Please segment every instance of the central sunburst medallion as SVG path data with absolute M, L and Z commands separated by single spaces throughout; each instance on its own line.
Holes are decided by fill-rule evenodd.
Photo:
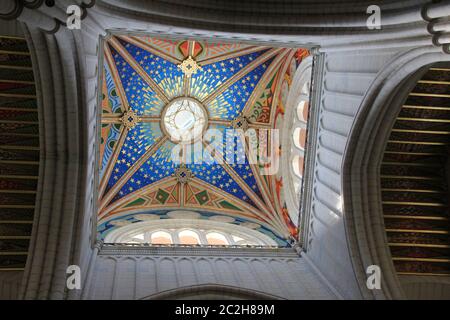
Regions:
M 195 99 L 188 97 L 181 97 L 171 101 L 166 107 L 163 112 L 161 122 L 161 126 L 163 130 L 170 138 L 173 142 L 182 143 L 191 143 L 196 141 L 200 138 L 207 127 L 208 119 L 207 111 L 200 102 Z

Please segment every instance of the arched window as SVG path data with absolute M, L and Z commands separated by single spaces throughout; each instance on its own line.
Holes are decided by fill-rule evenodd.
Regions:
M 295 155 L 292 161 L 292 167 L 293 171 L 297 177 L 301 179 L 302 178 L 303 170 L 304 158 L 297 155 Z M 299 181 L 294 181 L 294 186 L 296 182 L 299 183 L 297 182 Z
M 206 234 L 206 237 L 208 244 L 213 245 L 228 245 L 229 243 L 227 239 L 223 234 L 216 232 L 211 232 Z
M 295 112 L 297 116 L 292 117 L 292 123 L 291 127 L 292 133 L 290 145 L 291 160 L 291 165 L 290 170 L 294 178 L 291 182 L 294 188 L 290 188 L 295 191 L 294 198 L 297 202 L 300 198 L 301 187 L 300 186 L 303 175 L 304 161 L 307 133 L 307 119 L 309 111 L 309 91 L 310 81 L 305 80 L 299 98 L 299 102 L 296 108 Z M 310 72 L 306 73 L 310 76 Z M 296 208 L 298 208 L 297 204 Z
M 301 150 L 303 150 L 305 149 L 306 139 L 306 129 L 304 128 L 296 127 L 294 130 L 292 138 L 295 147 Z
M 157 245 L 174 245 L 178 244 L 187 245 L 213 245 L 228 246 L 239 245 L 276 246 L 277 244 L 272 238 L 262 232 L 258 231 L 261 226 L 254 222 L 244 222 L 237 224 L 233 218 L 225 215 L 218 215 L 212 216 L 208 219 L 199 219 L 200 215 L 196 212 L 184 211 L 173 211 L 168 213 L 169 219 L 153 220 L 155 219 L 147 219 L 145 215 L 136 213 L 135 217 L 140 222 L 128 223 L 124 223 L 119 227 L 114 229 L 106 235 L 104 243 L 127 243 L 138 244 L 143 243 Z
M 297 116 L 298 120 L 306 122 L 308 120 L 309 106 L 309 102 L 305 100 L 301 100 L 297 107 Z
M 173 244 L 172 237 L 168 232 L 162 231 L 158 231 L 151 234 L 150 242 L 153 244 Z
M 281 177 L 283 181 L 284 189 L 283 194 L 286 206 L 292 221 L 297 224 L 299 212 L 304 170 L 307 139 L 307 125 L 309 110 L 310 91 L 312 71 L 312 58 L 308 57 L 303 60 L 297 70 L 292 83 L 287 100 L 282 133 Z
M 193 245 L 200 244 L 200 240 L 198 234 L 195 232 L 191 230 L 184 230 L 178 233 L 178 237 L 180 242 L 180 244 L 189 245 Z

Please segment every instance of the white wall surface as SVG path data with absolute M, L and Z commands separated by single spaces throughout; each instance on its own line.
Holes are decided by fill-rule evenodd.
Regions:
M 253 253 L 245 255 L 241 253 L 226 254 L 215 249 L 190 252 L 186 247 L 188 256 L 181 253 L 171 254 L 164 253 L 156 254 L 146 254 L 142 251 L 133 250 L 128 253 L 111 254 L 101 251 L 97 258 L 94 273 L 89 291 L 89 299 L 139 299 L 167 290 L 194 285 L 211 284 L 225 285 L 254 290 L 288 299 L 332 299 L 336 298 L 327 288 L 310 268 L 304 259 L 300 258 L 292 251 L 288 254 L 270 255 Z
M 316 139 L 316 146 L 314 166 L 314 173 L 311 188 L 312 199 L 307 209 L 310 216 L 306 254 L 312 262 L 329 281 L 342 297 L 349 299 L 358 299 L 362 298 L 354 272 L 349 251 L 344 222 L 344 205 L 342 201 L 342 179 L 341 175 L 342 163 L 348 137 L 365 93 L 368 89 L 376 75 L 393 57 L 395 51 L 377 50 L 373 51 L 335 52 L 326 53 L 324 58 L 323 79 L 321 85 L 318 120 L 318 133 Z

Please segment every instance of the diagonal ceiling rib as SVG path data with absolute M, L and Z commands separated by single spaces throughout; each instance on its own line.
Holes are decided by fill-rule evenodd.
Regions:
M 112 157 L 110 158 L 105 172 L 101 180 L 99 188 L 99 193 L 98 193 L 100 197 L 103 197 L 103 193 L 110 178 L 113 169 L 118 157 L 123 144 L 127 135 L 127 130 L 122 126 L 120 130 L 119 138 L 116 144 L 114 145 Z
M 107 61 L 110 71 L 112 72 L 114 84 L 119 92 L 119 96 L 121 100 L 123 110 L 126 111 L 129 109 L 129 106 L 125 92 L 123 87 L 113 59 L 112 54 L 108 45 L 105 42 L 104 48 L 106 61 Z
M 286 55 L 288 54 L 292 57 L 293 54 L 288 51 L 285 51 L 278 55 L 277 55 L 276 59 L 271 64 L 265 73 L 262 79 L 258 82 L 257 86 L 248 100 L 241 113 L 246 116 L 250 116 L 248 114 L 261 94 L 262 90 L 264 90 L 267 84 L 271 77 L 273 77 L 276 72 L 279 71 L 280 66 L 284 63 L 286 59 Z M 279 74 L 283 74 L 283 72 L 279 72 Z
M 223 155 L 219 151 L 211 149 L 211 147 L 204 142 L 204 146 L 207 152 L 210 153 L 213 158 L 219 163 L 221 163 L 226 172 L 237 181 L 241 187 L 255 204 L 256 204 L 263 214 L 264 219 L 269 222 L 271 221 L 270 217 L 272 214 L 260 197 L 257 195 L 255 193 L 232 167 L 224 160 Z
M 145 71 L 135 59 L 131 56 L 127 50 L 125 50 L 118 40 L 114 38 L 109 39 L 109 42 L 117 51 L 129 64 L 148 84 L 153 91 L 166 103 L 170 102 L 168 98 L 162 89 L 158 85 Z
M 156 48 L 147 42 L 145 42 L 137 37 L 129 36 L 118 36 L 118 38 L 123 40 L 136 46 L 151 53 L 161 57 L 168 61 L 169 61 L 175 64 L 178 64 L 182 62 L 182 60 L 176 58 L 160 49 Z
M 214 93 L 207 96 L 202 102 L 205 105 L 207 105 L 217 97 L 225 91 L 232 85 L 243 77 L 248 73 L 277 54 L 286 49 L 282 48 L 278 48 L 276 49 L 271 49 L 267 52 L 263 54 L 248 65 L 242 69 L 231 78 L 229 79 L 218 88 L 214 92 Z
M 125 183 L 141 166 L 145 162 L 156 152 L 163 143 L 167 141 L 168 137 L 166 136 L 160 138 L 148 149 L 146 151 L 129 169 L 102 199 L 101 199 L 99 208 L 102 209 L 107 205 L 112 198 L 120 189 Z

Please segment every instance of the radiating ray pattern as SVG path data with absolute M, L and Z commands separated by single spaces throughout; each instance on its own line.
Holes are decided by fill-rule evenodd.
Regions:
M 145 152 L 149 148 L 156 142 L 157 138 L 161 136 L 161 132 L 157 123 L 140 123 L 134 128 L 128 131 L 123 145 L 120 151 L 119 155 L 108 183 L 107 192 L 125 173 Z
M 268 49 L 256 52 L 241 56 L 234 57 L 203 66 L 201 70 L 191 76 L 190 95 L 200 100 L 202 100 L 215 91 L 218 87 L 237 73 L 264 53 Z
M 110 110 L 114 113 L 120 113 L 122 112 L 122 108 L 121 101 L 116 88 L 111 72 L 107 63 L 104 63 L 105 80 L 106 84 L 107 92 L 107 98 L 108 98 L 106 102 L 109 103 Z
M 163 58 L 148 52 L 140 48 L 122 40 L 119 40 L 125 48 L 134 58 L 150 77 L 161 87 L 168 98 L 171 99 L 182 95 L 183 89 L 183 74 L 176 64 L 168 61 Z
M 224 137 L 224 145 L 226 146 L 224 149 L 224 156 L 226 161 L 233 169 L 258 196 L 262 200 L 262 196 L 251 168 L 248 159 L 246 155 L 244 142 L 239 138 L 234 136 L 230 133 Z
M 242 189 L 236 181 L 227 173 L 222 165 L 217 163 L 208 164 L 204 162 L 200 164 L 193 163 L 187 164 L 187 168 L 191 169 L 195 177 L 216 187 L 220 189 L 224 190 L 230 194 L 246 202 L 256 208 L 258 207 L 254 203 L 249 197 Z
M 244 107 L 257 85 L 263 75 L 273 60 L 275 58 L 272 58 L 267 61 L 248 73 L 215 99 L 208 104 L 208 108 L 211 117 L 216 118 L 228 119 L 229 120 L 233 119 L 241 113 Z
M 124 58 L 111 47 L 111 52 L 113 56 L 119 76 L 125 91 L 128 102 L 131 108 L 139 114 L 146 115 L 159 116 L 164 104 L 162 100 L 156 95 L 146 81 L 126 62 Z
M 101 161 L 100 174 L 100 178 L 102 178 L 110 158 L 112 156 L 113 150 L 114 147 L 119 137 L 119 133 L 120 133 L 119 129 L 117 125 L 110 124 L 106 124 L 109 128 L 107 137 L 106 142 L 103 143 L 104 147 L 103 157 Z
M 113 199 L 111 202 L 114 202 L 128 194 L 172 175 L 176 166 L 171 159 L 171 154 L 174 143 L 167 141 L 141 166 L 127 182 Z

